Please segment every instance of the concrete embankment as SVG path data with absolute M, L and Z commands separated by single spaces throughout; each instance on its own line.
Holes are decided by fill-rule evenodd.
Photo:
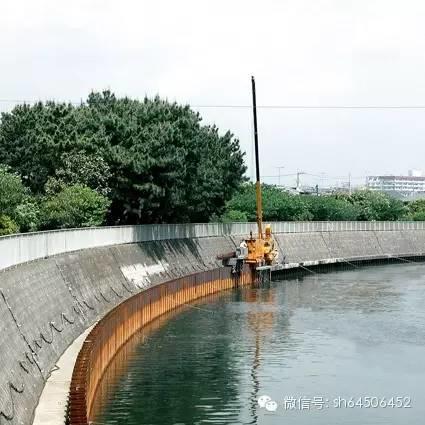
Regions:
M 31 423 L 34 411 L 45 382 L 64 350 L 87 328 L 124 300 L 147 288 L 182 276 L 217 267 L 216 255 L 220 252 L 232 250 L 234 246 L 229 237 L 146 242 L 142 244 L 123 245 L 85 250 L 27 263 L 0 272 L 0 333 L 4 342 L 0 345 L 0 423 L 23 424 Z
M 286 255 L 287 263 L 297 263 L 344 259 L 348 260 L 386 257 L 421 256 L 425 251 L 425 230 L 392 230 L 390 231 L 352 231 L 330 232 L 298 233 L 281 233 L 276 235 L 281 254 Z
M 150 287 L 191 274 L 217 268 L 216 254 L 232 251 L 240 239 L 240 232 L 233 233 L 226 235 L 210 235 L 203 237 L 177 238 L 107 246 L 63 253 L 47 258 L 42 258 L 7 268 L 0 272 L 0 326 L 3 342 L 0 346 L 0 424 L 30 424 L 46 379 L 64 350 L 84 331 L 120 303 Z M 377 225 L 374 230 L 371 226 L 369 230 L 317 231 L 301 231 L 276 234 L 281 257 L 294 266 L 300 263 L 324 261 L 380 258 L 388 256 L 423 256 L 425 252 L 425 230 L 419 228 L 408 230 L 398 224 L 385 230 L 375 230 L 385 226 Z M 0 256 L 10 254 L 3 251 L 0 243 Z M 60 235 L 56 233 L 55 238 L 60 239 Z

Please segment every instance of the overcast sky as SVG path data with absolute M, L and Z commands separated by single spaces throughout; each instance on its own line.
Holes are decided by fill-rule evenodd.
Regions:
M 74 100 L 85 99 L 90 91 L 109 88 L 117 94 L 139 98 L 155 94 L 192 105 L 251 105 L 250 76 L 255 75 L 257 83 L 257 101 L 259 105 L 347 106 L 354 105 L 411 106 L 425 104 L 425 0 L 217 0 L 139 1 L 77 0 L 70 1 L 52 0 L 0 0 L 0 99 L 43 99 Z M 409 168 L 425 169 L 425 110 L 348 110 L 260 109 L 258 117 L 262 172 L 266 176 L 277 175 L 279 166 L 282 174 L 291 174 L 299 170 L 318 175 L 347 176 L 349 172 L 362 183 L 366 174 L 406 173 Z M 220 108 L 198 108 L 206 123 L 215 122 L 223 131 L 229 129 L 240 139 L 249 167 L 252 163 L 252 122 L 250 109 Z M 1 101 L 0 110 L 8 110 L 14 104 Z M 295 178 L 287 177 L 281 181 L 289 183 Z M 270 182 L 277 182 L 277 178 L 266 178 Z

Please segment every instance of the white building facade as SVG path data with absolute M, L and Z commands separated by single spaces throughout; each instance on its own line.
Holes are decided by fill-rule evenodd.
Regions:
M 425 193 L 425 178 L 420 171 L 414 170 L 409 170 L 408 176 L 398 176 L 394 175 L 380 176 L 368 176 L 366 179 L 366 185 L 368 189 L 373 190 L 387 192 L 397 192 L 405 196 L 410 196 L 421 193 Z

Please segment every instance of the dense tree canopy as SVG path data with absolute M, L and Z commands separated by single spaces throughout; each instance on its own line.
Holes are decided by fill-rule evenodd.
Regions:
M 269 221 L 304 220 L 308 220 L 312 218 L 302 198 L 298 196 L 291 195 L 274 186 L 268 185 L 262 185 L 263 210 L 264 218 Z M 242 213 L 242 217 L 246 217 L 248 221 L 256 221 L 256 209 L 255 184 L 244 184 L 239 191 L 227 204 L 224 219 L 226 220 L 231 217 L 237 217 L 237 212 Z
M 201 117 L 187 106 L 182 106 L 157 98 L 140 101 L 127 98 L 116 98 L 112 92 L 91 93 L 86 102 L 76 106 L 69 104 L 51 102 L 17 106 L 9 113 L 2 113 L 0 125 L 0 234 L 43 229 L 89 226 L 105 224 L 132 223 L 231 221 L 255 221 L 255 186 L 244 181 L 245 167 L 238 140 L 229 132 L 221 133 L 217 127 L 202 125 Z M 263 185 L 263 199 L 264 219 L 268 221 L 317 220 L 425 220 L 425 201 L 401 202 L 382 193 L 360 190 L 352 193 L 327 196 L 293 195 L 273 186 Z
M 187 106 L 181 106 L 158 98 L 141 101 L 124 98 L 118 99 L 109 90 L 102 93 L 92 93 L 86 103 L 76 106 L 60 103 L 51 102 L 17 106 L 12 112 L 3 114 L 0 125 L 0 162 L 9 166 L 22 177 L 22 181 L 36 195 L 52 194 L 61 190 L 67 185 L 84 185 L 109 196 L 111 203 L 108 219 L 109 223 L 139 223 L 193 221 L 208 221 L 212 215 L 222 213 L 226 201 L 231 198 L 243 179 L 245 168 L 239 143 L 230 132 L 221 135 L 216 127 L 201 125 L 201 117 Z
M 262 185 L 263 199 L 263 216 L 266 221 L 285 221 L 308 220 L 326 221 L 331 220 L 395 220 L 412 218 L 407 207 L 402 202 L 382 193 L 365 190 L 354 191 L 352 195 L 340 194 L 328 196 L 296 195 L 284 191 L 274 186 Z M 255 185 L 246 183 L 235 196 L 227 203 L 225 213 L 220 218 L 224 221 L 255 221 L 256 210 L 255 193 Z M 422 204 L 417 204 L 417 218 L 425 211 L 421 209 Z
M 374 221 L 381 220 L 396 220 L 404 217 L 407 212 L 403 202 L 393 197 L 381 192 L 366 190 L 358 190 L 349 195 L 346 194 L 338 195 L 338 199 L 346 200 L 357 207 L 357 219 L 360 220 Z
M 419 199 L 408 204 L 409 218 L 416 221 L 425 221 L 425 199 Z

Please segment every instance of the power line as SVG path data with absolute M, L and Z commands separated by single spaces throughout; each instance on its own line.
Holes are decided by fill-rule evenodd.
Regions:
M 269 105 L 257 105 L 257 108 L 264 109 L 304 110 L 425 110 L 425 105 L 278 105 Z M 45 100 L 37 99 L 39 100 L 21 99 L 0 99 L 0 103 L 14 103 L 18 104 L 23 103 L 29 104 L 41 102 L 48 102 L 50 101 L 60 103 L 64 103 L 76 105 L 84 104 L 84 101 L 72 101 L 52 99 Z M 237 104 L 189 104 L 188 105 L 193 108 L 204 108 L 243 109 L 248 109 L 252 108 L 252 105 Z
M 308 176 L 313 177 L 320 179 L 327 180 L 348 180 L 349 176 L 349 175 L 334 176 L 326 174 L 320 175 L 319 175 L 306 172 L 302 174 L 304 174 Z M 363 176 L 350 176 L 351 180 L 359 180 L 364 179 L 368 176 L 364 175 L 361 175 Z M 292 173 L 288 174 L 280 174 L 280 178 L 287 177 L 296 176 L 298 173 Z M 264 178 L 279 178 L 279 175 L 265 175 Z
M 19 105 L 20 104 L 27 104 L 45 103 L 49 102 L 62 103 L 68 104 L 75 105 L 79 106 L 85 103 L 84 101 L 74 101 L 60 100 L 54 99 L 40 100 L 18 99 L 0 99 L 0 103 L 10 103 Z
M 321 105 L 257 105 L 257 108 L 263 109 L 267 109 L 306 110 L 376 110 L 395 110 L 399 109 L 412 110 L 425 110 L 425 105 L 329 105 L 325 106 Z M 250 108 L 253 106 L 247 105 L 188 105 L 194 108 L 230 108 L 241 109 Z

